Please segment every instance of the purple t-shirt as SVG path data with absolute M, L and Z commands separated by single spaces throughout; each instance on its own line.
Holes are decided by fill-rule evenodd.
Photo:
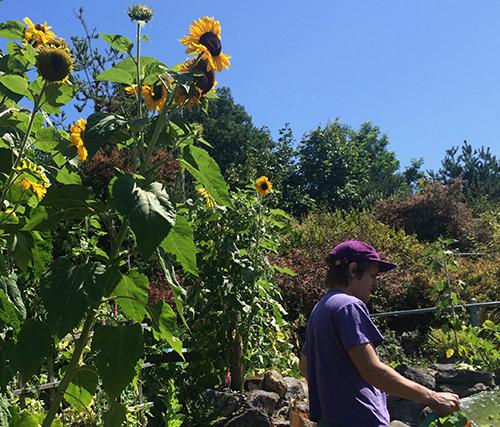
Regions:
M 383 341 L 383 337 L 371 320 L 366 305 L 357 298 L 335 290 L 330 290 L 320 300 L 313 309 L 307 325 L 305 345 L 303 351 L 307 358 L 310 419 L 314 421 L 323 420 L 332 424 L 340 424 L 352 427 L 377 427 L 388 426 L 390 422 L 385 393 L 363 380 L 349 356 L 347 351 L 350 347 L 369 342 L 376 346 Z

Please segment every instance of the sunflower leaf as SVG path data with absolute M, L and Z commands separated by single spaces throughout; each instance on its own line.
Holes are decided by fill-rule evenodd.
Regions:
M 133 47 L 133 42 L 124 36 L 116 34 L 108 34 L 100 33 L 100 36 L 114 49 L 120 52 L 130 53 Z
M 0 37 L 8 39 L 22 39 L 25 31 L 25 27 L 20 21 L 14 20 L 10 20 L 0 24 Z
M 29 94 L 28 85 L 26 79 L 21 76 L 17 75 L 10 75 L 7 74 L 0 76 L 0 83 L 8 89 L 13 92 L 25 96 Z
M 215 161 L 206 150 L 192 145 L 189 145 L 184 148 L 183 157 L 180 162 L 200 184 L 202 184 L 218 204 L 228 206 L 230 205 L 230 201 L 228 193 L 228 187 L 220 171 L 219 167 Z
M 95 80 L 104 81 L 109 81 L 113 82 L 126 84 L 130 85 L 133 84 L 134 80 L 133 76 L 125 70 L 118 68 L 113 68 L 106 70 L 97 76 Z

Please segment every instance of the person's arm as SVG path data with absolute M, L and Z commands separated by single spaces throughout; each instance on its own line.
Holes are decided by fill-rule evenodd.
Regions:
M 306 380 L 307 378 L 307 356 L 303 353 L 301 353 L 300 357 L 299 368 L 300 372 Z
M 348 349 L 348 353 L 361 376 L 366 382 L 389 394 L 418 402 L 427 406 L 437 413 L 442 416 L 446 416 L 459 409 L 459 399 L 458 395 L 450 393 L 441 393 L 433 391 L 404 377 L 391 368 L 380 361 L 371 342 L 366 344 L 357 345 Z

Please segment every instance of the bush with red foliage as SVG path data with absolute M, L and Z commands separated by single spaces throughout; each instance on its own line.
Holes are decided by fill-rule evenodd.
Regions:
M 119 150 L 116 148 L 109 150 L 101 148 L 91 159 L 84 163 L 81 169 L 82 184 L 90 186 L 94 189 L 95 193 L 101 197 L 107 197 L 107 187 L 112 178 L 117 174 L 117 170 L 131 173 L 134 171 L 129 151 L 123 150 Z M 159 149 L 150 157 L 150 164 L 156 165 L 155 174 L 153 178 L 171 187 L 174 186 L 179 167 L 178 161 L 166 149 Z
M 478 239 L 484 240 L 491 236 L 480 221 L 474 219 L 471 209 L 466 205 L 463 189 L 463 181 L 455 180 L 446 185 L 436 182 L 427 183 L 423 189 L 414 195 L 403 199 L 389 199 L 379 202 L 375 209 L 376 218 L 393 227 L 401 228 L 408 234 L 415 234 L 420 241 L 434 242 L 440 237 L 456 239 L 458 248 L 462 250 L 469 250 Z

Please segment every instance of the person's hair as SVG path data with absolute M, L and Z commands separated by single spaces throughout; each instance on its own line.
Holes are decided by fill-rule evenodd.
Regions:
M 349 284 L 349 276 L 348 271 L 349 267 L 349 263 L 335 265 L 335 261 L 334 257 L 330 254 L 325 259 L 327 264 L 329 268 L 326 275 L 324 283 L 324 287 L 327 289 L 331 289 L 337 287 L 347 287 Z M 356 263 L 355 275 L 359 278 L 368 270 L 373 261 L 363 261 Z

